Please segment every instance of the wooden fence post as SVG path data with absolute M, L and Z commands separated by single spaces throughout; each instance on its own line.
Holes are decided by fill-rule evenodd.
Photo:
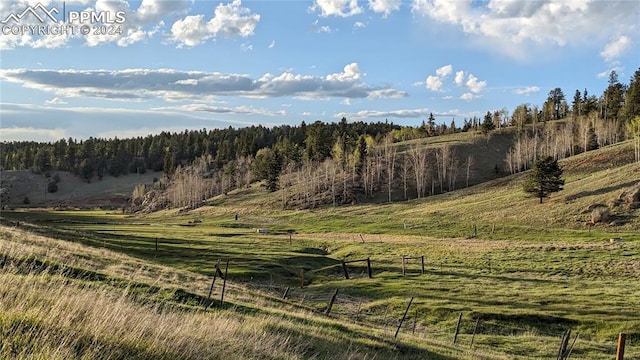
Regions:
M 227 259 L 226 262 L 225 272 L 223 280 L 223 285 L 221 295 L 220 303 L 221 307 L 223 305 L 225 289 L 226 287 L 227 277 L 228 271 L 229 259 Z
M 474 342 L 476 333 L 479 325 L 480 319 L 479 317 L 478 317 L 475 324 L 473 333 L 470 345 L 470 349 L 474 348 L 473 347 Z
M 396 330 L 396 334 L 392 336 L 395 338 L 399 337 L 398 336 L 399 331 L 400 333 L 400 329 L 402 326 L 402 324 L 407 317 L 407 313 L 409 312 L 409 308 L 411 307 L 411 303 L 413 302 L 413 297 L 412 295 L 411 300 L 409 300 L 409 305 L 407 305 L 407 309 L 404 311 L 404 315 L 402 315 L 402 319 L 400 320 L 400 324 Z
M 624 360 L 624 355 L 626 338 L 626 334 L 622 333 L 619 334 L 618 343 L 616 356 L 616 360 Z
M 344 260 L 342 262 L 342 266 L 344 273 L 345 279 L 349 280 L 349 276 L 347 266 Z
M 212 293 L 214 286 L 215 281 L 219 270 L 220 259 L 218 259 L 217 263 L 215 266 L 213 279 L 212 281 L 208 295 L 207 301 L 205 305 L 205 309 L 206 311 L 209 306 Z
M 562 339 L 560 347 L 558 351 L 557 358 L 557 360 L 562 360 L 566 359 L 566 351 L 570 337 L 571 333 L 571 329 L 568 329 L 566 333 L 564 335 Z
M 404 278 L 406 275 L 405 262 L 405 258 L 403 255 L 402 260 L 402 272 Z
M 570 356 L 572 352 L 576 342 L 579 336 L 579 334 L 577 333 L 567 354 L 566 358 L 567 360 Z
M 330 301 L 325 312 L 326 315 L 329 315 L 331 311 L 333 305 L 337 297 L 339 290 L 340 289 L 336 289 L 330 300 Z
M 368 277 L 371 278 L 372 278 L 372 271 L 370 258 L 368 256 L 367 261 L 367 265 Z
M 286 299 L 287 296 L 289 292 L 290 288 L 290 286 L 286 286 L 288 287 L 286 288 L 282 298 L 283 300 Z
M 461 322 L 462 318 L 462 312 L 460 312 L 457 323 L 454 334 L 453 343 L 454 344 L 456 343 L 458 334 L 459 332 Z
M 424 275 L 425 273 L 425 265 L 424 256 L 425 255 L 421 256 L 421 267 L 422 265 L 421 271 L 421 275 Z

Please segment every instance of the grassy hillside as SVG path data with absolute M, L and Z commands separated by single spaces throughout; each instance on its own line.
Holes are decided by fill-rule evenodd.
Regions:
M 556 355 L 562 334 L 568 329 L 580 334 L 571 356 L 581 359 L 611 359 L 618 332 L 628 333 L 627 359 L 640 359 L 640 308 L 636 300 L 640 295 L 640 210 L 611 203 L 640 180 L 640 164 L 629 164 L 630 143 L 623 143 L 562 161 L 567 181 L 565 189 L 541 203 L 521 192 L 522 175 L 505 177 L 463 190 L 407 202 L 376 205 L 358 205 L 310 210 L 280 210 L 280 196 L 256 186 L 212 199 L 207 206 L 194 210 L 168 210 L 143 216 L 130 216 L 104 211 L 2 211 L 3 224 L 20 226 L 20 230 L 2 228 L 2 245 L 2 303 L 10 304 L 2 313 L 20 305 L 14 300 L 25 296 L 37 310 L 28 310 L 34 328 L 54 329 L 51 324 L 64 324 L 74 338 L 86 339 L 79 345 L 71 339 L 63 343 L 90 351 L 106 346 L 117 356 L 141 348 L 135 357 L 198 357 L 200 346 L 217 349 L 229 346 L 229 352 L 215 350 L 210 358 L 364 358 L 547 359 Z M 156 325 L 147 327 L 142 320 L 118 323 L 119 329 L 134 329 L 139 335 L 123 340 L 93 333 L 65 317 L 48 318 L 51 309 L 65 308 L 57 300 L 73 296 L 74 291 L 90 298 L 102 296 L 124 302 Z M 228 305 L 202 313 L 197 307 L 207 292 L 216 259 L 230 259 Z M 164 319 L 172 323 L 204 324 L 186 330 L 205 343 L 166 346 L 177 337 Z M 586 228 L 590 204 L 610 204 L 615 221 Z M 219 339 L 211 332 L 212 318 L 238 325 Z M 18 339 L 26 330 L 15 331 L 27 320 L 6 320 L 3 332 Z M 350 279 L 345 279 L 341 260 L 359 260 L 370 258 L 373 278 L 368 278 L 364 262 L 348 264 Z M 54 337 L 49 344 L 28 336 L 22 351 L 32 347 L 50 349 L 61 340 Z M 22 258 L 58 264 L 45 272 L 40 265 L 22 270 Z M 393 335 L 411 297 L 413 302 L 397 339 Z M 334 290 L 340 291 L 330 316 L 322 315 Z M 43 306 L 25 291 L 49 291 Z M 424 274 L 419 259 L 408 260 L 402 275 L 402 256 L 425 257 Z M 451 342 L 459 314 L 463 321 L 456 345 Z M 71 276 L 59 273 L 62 263 L 74 269 Z M 45 234 L 65 241 L 46 239 L 32 234 Z M 89 309 L 71 308 L 73 313 L 90 313 Z M 149 353 L 156 348 L 179 352 Z M 287 286 L 291 288 L 285 300 L 281 298 Z M 269 233 L 257 233 L 256 228 L 267 228 Z
M 136 185 L 140 183 L 152 184 L 154 177 L 160 178 L 163 174 L 150 172 L 138 175 L 132 174 L 115 177 L 106 175 L 102 180 L 95 180 L 89 183 L 68 172 L 62 171 L 54 171 L 50 173 L 51 177 L 57 175 L 60 179 L 57 192 L 51 193 L 47 192 L 47 184 L 52 179 L 39 174 L 35 174 L 28 170 L 20 170 L 16 171 L 0 171 L 0 200 L 3 205 L 17 206 L 23 206 L 25 197 L 29 199 L 29 206 L 124 206 L 130 197 Z
M 376 358 L 439 359 L 470 358 L 467 354 L 449 345 L 421 341 L 419 336 L 403 335 L 405 343 L 394 340 L 389 333 L 337 317 L 323 316 L 296 302 L 282 300 L 236 283 L 227 283 L 224 306 L 218 305 L 219 288 L 214 294 L 216 303 L 207 311 L 203 310 L 209 279 L 204 276 L 145 261 L 115 252 L 53 239 L 2 226 L 0 230 L 0 353 L 11 358 L 73 359 L 78 358 L 141 359 L 370 359 Z M 492 358 L 479 352 L 479 358 Z

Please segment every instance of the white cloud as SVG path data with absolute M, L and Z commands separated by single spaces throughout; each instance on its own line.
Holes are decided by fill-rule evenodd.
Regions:
M 253 49 L 253 45 L 250 43 L 242 43 L 240 46 L 241 50 L 246 52 L 248 51 L 252 51 Z
M 372 99 L 385 99 L 398 98 L 402 98 L 407 96 L 406 92 L 388 88 L 389 89 L 382 89 L 374 90 L 370 91 L 368 96 L 367 97 L 367 98 Z
M 376 13 L 382 13 L 384 18 L 388 17 L 391 13 L 400 9 L 401 0 L 368 0 L 369 8 Z
M 425 85 L 426 83 L 426 88 L 433 91 L 440 91 L 443 85 L 442 79 L 441 78 L 437 76 L 430 75 L 426 78 Z
M 68 103 L 66 102 L 60 98 L 58 97 L 56 97 L 50 100 L 45 101 L 45 104 L 48 105 L 63 105 Z
M 351 102 L 349 98 L 347 98 L 343 100 L 340 103 L 340 104 L 345 105 L 351 105 Z
M 473 75 L 474 74 L 469 74 L 468 77 L 466 84 L 470 91 L 474 93 L 478 93 L 487 85 L 486 81 L 478 81 L 478 78 Z
M 478 96 L 472 93 L 467 92 L 460 96 L 460 99 L 467 101 L 473 100 L 473 99 L 478 97 Z
M 330 74 L 325 77 L 329 81 L 350 81 L 359 80 L 361 76 L 358 63 L 352 63 L 347 65 L 346 65 L 341 73 Z
M 426 88 L 432 91 L 441 91 L 444 84 L 443 80 L 451 74 L 453 70 L 453 65 L 449 64 L 436 69 L 436 75 L 430 75 L 426 78 L 425 85 L 426 83 Z
M 465 75 L 464 71 L 457 71 L 455 77 L 455 81 L 456 85 L 461 86 L 463 85 L 464 81 L 464 75 Z
M 453 70 L 453 68 L 451 64 L 450 64 L 443 66 L 436 70 L 436 75 L 437 75 L 442 78 L 443 78 L 451 74 Z
M 262 108 L 256 108 L 252 106 L 221 107 L 202 104 L 188 104 L 175 107 L 161 107 L 150 109 L 156 111 L 189 111 L 204 112 L 220 114 L 249 115 L 272 116 L 286 116 L 287 112 L 284 110 L 280 110 L 274 111 Z
M 255 27 L 260 20 L 260 15 L 252 13 L 250 9 L 242 7 L 241 0 L 236 0 L 227 4 L 220 3 L 216 8 L 213 17 L 206 22 L 203 15 L 192 15 L 176 21 L 172 26 L 170 39 L 180 44 L 178 45 L 195 46 L 208 40 L 220 37 L 225 38 L 241 37 L 245 38 L 254 34 Z
M 362 22 L 358 21 L 357 21 L 353 24 L 353 28 L 356 29 L 365 28 L 366 26 L 366 24 Z
M 618 74 L 620 74 L 622 73 L 624 69 L 622 67 L 618 66 L 613 66 L 613 67 L 609 69 L 596 74 L 597 78 L 608 78 L 610 75 L 612 71 L 614 71 Z
M 611 61 L 619 57 L 631 47 L 631 40 L 626 36 L 622 35 L 613 41 L 607 44 L 604 48 L 599 54 L 607 61 Z
M 296 74 L 290 71 L 285 71 L 278 75 L 267 73 L 259 77 L 253 78 L 245 74 L 193 71 L 184 71 L 169 69 L 126 69 L 113 71 L 103 70 L 50 70 L 0 69 L 0 80 L 17 83 L 25 87 L 52 93 L 57 97 L 70 98 L 96 98 L 123 101 L 144 101 L 158 98 L 167 101 L 215 101 L 217 96 L 236 96 L 260 98 L 283 97 L 296 97 L 312 99 L 337 97 L 346 98 L 395 98 L 408 96 L 405 92 L 388 87 L 372 87 L 362 81 L 363 76 L 357 63 L 352 63 L 345 66 L 342 72 L 319 76 Z
M 172 110 L 150 109 L 134 109 L 103 107 L 60 107 L 40 106 L 29 104 L 2 103 L 3 114 L 2 125 L 0 129 L 0 136 L 2 141 L 23 140 L 32 140 L 53 141 L 67 137 L 81 138 L 96 137 L 107 138 L 116 136 L 121 137 L 142 136 L 163 131 L 174 132 L 179 132 L 185 129 L 222 128 L 230 126 L 246 126 L 255 125 L 259 122 L 266 126 L 265 121 L 254 119 L 247 121 L 239 121 L 232 118 L 233 114 L 219 114 L 202 111 L 185 111 L 178 108 Z M 217 118 L 222 115 L 223 119 Z
M 67 137 L 66 130 L 57 128 L 51 129 L 28 127 L 4 127 L 0 129 L 0 141 L 26 141 L 49 142 L 53 142 Z
M 433 111 L 426 108 L 419 109 L 406 109 L 387 111 L 368 110 L 364 110 L 354 113 L 341 112 L 334 115 L 334 117 L 339 118 L 345 117 L 349 119 L 356 119 L 379 118 L 417 118 L 430 115 L 429 114 Z
M 512 57 L 524 59 L 533 51 L 549 46 L 556 47 L 579 45 L 598 46 L 607 42 L 613 37 L 629 36 L 637 33 L 640 8 L 635 1 L 620 0 L 602 1 L 582 1 L 551 0 L 537 1 L 507 0 L 491 0 L 484 2 L 468 0 L 460 1 L 438 0 L 413 0 L 412 7 L 414 14 L 423 15 L 441 23 L 452 25 L 471 37 L 472 41 L 479 40 L 484 42 L 481 46 L 492 51 L 498 50 Z M 594 26 L 594 24 L 607 24 L 607 26 Z M 604 51 L 603 57 L 609 56 L 608 52 Z M 610 50 L 615 54 L 616 50 Z
M 313 5 L 309 9 L 313 12 L 320 10 L 320 16 L 325 17 L 333 16 L 340 17 L 348 17 L 356 15 L 362 13 L 362 8 L 358 6 L 357 0 L 315 0 Z
M 270 49 L 274 48 L 276 44 L 275 40 L 271 40 L 273 41 L 268 45 L 269 50 Z
M 533 93 L 537 92 L 541 89 L 537 86 L 528 86 L 530 87 L 520 88 L 513 90 L 513 93 L 519 95 L 529 95 Z

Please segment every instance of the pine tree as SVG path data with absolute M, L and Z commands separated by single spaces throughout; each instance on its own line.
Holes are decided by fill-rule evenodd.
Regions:
M 481 126 L 483 134 L 487 134 L 491 131 L 495 129 L 495 125 L 494 123 L 492 114 L 488 111 L 486 115 L 485 114 L 484 120 Z
M 557 162 L 557 160 L 550 156 L 547 156 L 536 161 L 531 171 L 529 172 L 524 185 L 524 191 L 533 194 L 540 199 L 540 203 L 543 203 L 543 198 L 548 197 L 550 193 L 559 191 L 563 189 L 564 182 L 561 178 L 563 171 Z
M 621 116 L 622 120 L 628 123 L 636 116 L 640 115 L 640 67 L 634 74 L 629 83 L 628 89 L 625 95 L 624 104 L 621 110 Z

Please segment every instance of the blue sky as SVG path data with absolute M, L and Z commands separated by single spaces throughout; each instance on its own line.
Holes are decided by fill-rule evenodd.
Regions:
M 189 129 L 309 123 L 318 120 L 329 122 L 345 117 L 350 121 L 388 121 L 405 125 L 417 125 L 433 113 L 440 122 L 463 124 L 463 119 L 504 108 L 511 112 L 519 104 L 541 105 L 552 88 L 561 87 L 570 102 L 577 88 L 599 96 L 606 87 L 609 71 L 616 70 L 625 85 L 640 65 L 640 1 L 515 1 L 511 0 L 465 1 L 420 0 L 210 1 L 117 0 L 19 1 L 0 1 L 0 140 L 54 141 L 60 138 L 126 137 Z M 28 25 L 51 28 L 70 26 L 66 34 L 34 34 Z M 69 19 L 82 13 L 103 16 L 82 22 Z M 86 36 L 80 32 L 83 25 L 90 31 Z M 96 33 L 103 30 L 114 31 L 112 35 Z

